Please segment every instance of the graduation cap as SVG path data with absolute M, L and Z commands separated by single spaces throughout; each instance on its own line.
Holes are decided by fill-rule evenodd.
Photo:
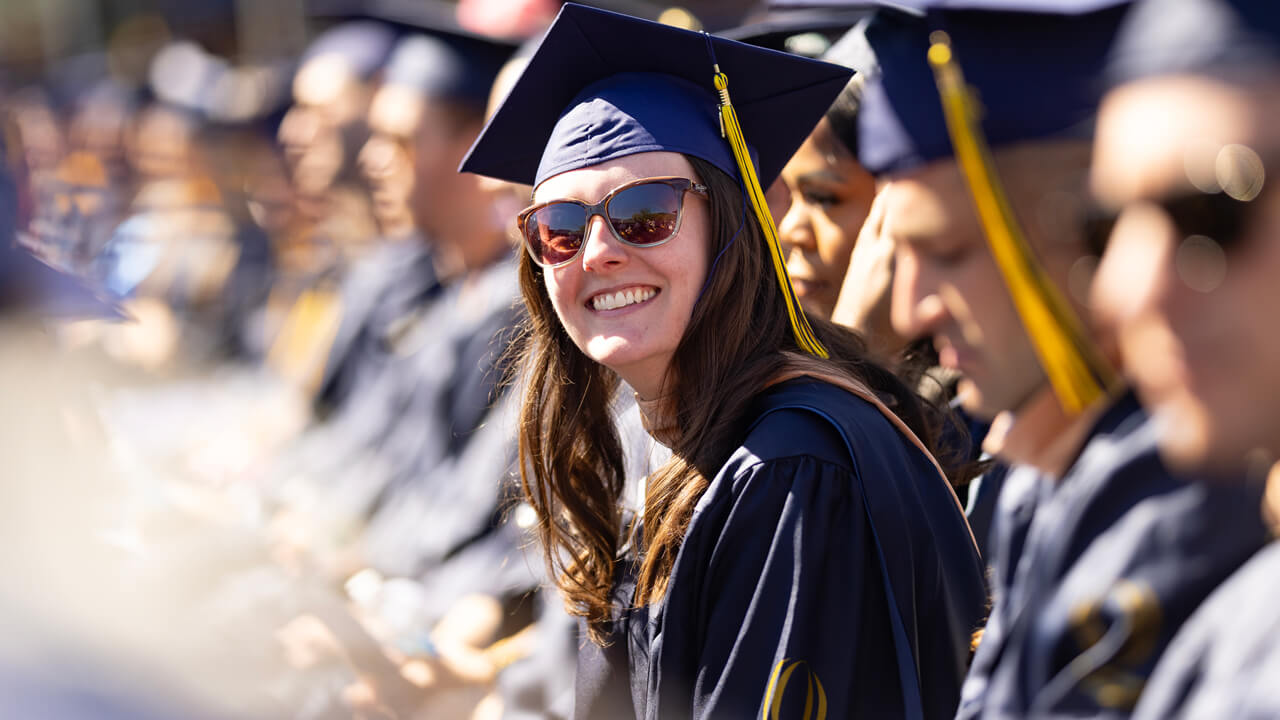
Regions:
M 1136 3 L 1126 19 L 1111 51 L 1106 75 L 1111 84 L 1117 84 L 1157 74 L 1190 73 L 1257 67 L 1280 67 L 1280 4 L 1273 0 L 1144 0 Z
M 832 8 L 794 7 L 789 4 L 770 0 L 761 11 L 749 15 L 742 25 L 719 32 L 720 36 L 762 47 L 812 57 L 822 56 L 831 46 L 832 42 L 872 12 L 877 2 L 849 3 Z M 808 42 L 807 38 L 813 38 L 815 42 Z
M 0 313 L 30 312 L 43 317 L 58 319 L 121 319 L 126 317 L 119 307 L 91 289 L 89 285 L 37 258 L 33 251 L 39 251 L 38 245 L 29 249 L 19 244 L 17 230 L 26 222 L 19 207 L 17 182 L 8 170 L 8 144 L 0 134 Z
M 372 19 L 352 19 L 329 28 L 316 37 L 303 52 L 299 64 L 301 66 L 316 58 L 328 56 L 340 59 L 355 77 L 366 80 L 383 67 L 397 36 L 396 29 L 386 24 Z
M 873 173 L 896 172 L 952 155 L 952 144 L 937 94 L 935 78 L 927 59 L 930 31 L 945 30 L 967 83 L 974 88 L 981 107 L 981 131 L 993 147 L 1027 140 L 1091 136 L 1092 124 L 1104 87 L 1098 79 L 1127 4 L 1121 0 L 918 0 L 929 16 L 926 20 L 914 20 L 903 14 L 880 14 L 865 32 L 884 72 L 867 84 L 860 127 L 861 162 Z
M 788 304 L 794 330 L 801 348 L 824 355 L 794 297 L 761 188 L 772 182 L 848 80 L 849 69 L 571 3 L 563 7 L 523 73 L 464 160 L 459 169 L 534 187 L 555 174 L 646 151 L 670 151 L 700 157 L 740 181 L 771 246 L 775 269 Z
M 0 241 L 0 313 L 23 311 L 33 313 L 43 318 L 59 320 L 82 320 L 86 319 L 119 320 L 127 317 L 119 307 L 78 278 L 54 268 L 8 238 Z
M 427 97 L 457 101 L 483 109 L 496 76 L 515 49 L 515 43 L 454 34 L 447 31 L 428 29 L 424 31 L 408 34 L 399 40 L 392 52 L 385 69 L 383 85 L 405 88 Z
M 872 173 L 896 172 L 953 156 L 963 173 L 992 253 L 1040 361 L 1064 409 L 1076 413 L 1105 397 L 1116 382 L 1115 375 L 1065 298 L 1049 278 L 1025 238 L 991 160 L 990 148 L 1026 141 L 1092 136 L 1092 123 L 1104 89 L 1098 77 L 1128 3 L 1111 0 L 927 0 L 925 22 L 900 15 L 873 20 L 866 28 L 866 39 L 875 52 L 880 71 L 866 86 L 859 121 L 859 158 Z
M 496 38 L 473 32 L 463 27 L 456 18 L 456 4 L 430 0 L 318 0 L 311 5 L 311 13 L 318 17 L 343 19 L 354 25 L 370 24 L 379 26 L 393 38 L 383 71 L 383 83 L 402 87 L 425 96 L 459 101 L 484 108 L 494 78 L 520 42 L 520 39 Z

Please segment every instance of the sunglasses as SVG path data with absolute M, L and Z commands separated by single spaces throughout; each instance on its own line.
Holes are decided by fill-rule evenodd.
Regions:
M 581 252 L 591 219 L 598 215 L 605 219 L 615 238 L 627 245 L 635 247 L 654 247 L 664 244 L 678 233 L 681 225 L 684 195 L 690 192 L 707 197 L 707 187 L 686 178 L 646 178 L 625 184 L 611 191 L 599 203 L 591 204 L 576 200 L 556 200 L 532 206 L 518 214 L 517 221 L 528 252 L 538 265 L 549 268 L 560 267 L 574 260 Z
M 1203 236 L 1212 239 L 1224 250 L 1229 250 L 1245 237 L 1254 210 L 1261 202 L 1240 200 L 1224 192 L 1208 193 L 1190 191 L 1170 195 L 1153 201 L 1173 223 L 1180 237 Z M 1093 210 L 1083 221 L 1083 231 L 1090 251 L 1100 256 L 1106 248 L 1119 215 L 1118 211 Z

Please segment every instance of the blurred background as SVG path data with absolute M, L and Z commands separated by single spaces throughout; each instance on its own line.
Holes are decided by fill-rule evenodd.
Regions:
M 570 704 L 577 629 L 556 598 L 539 593 L 545 570 L 528 534 L 533 512 L 516 501 L 512 374 L 505 354 L 520 332 L 512 219 L 530 190 L 456 175 L 455 167 L 559 6 L 555 0 L 333 0 L 0 0 L 0 122 L 3 128 L 3 258 L 0 263 L 0 604 L 0 702 L 18 717 L 564 717 Z M 728 0 L 702 0 L 679 7 L 619 0 L 605 7 L 692 28 L 725 29 L 740 25 L 750 8 Z M 635 437 L 633 478 L 646 473 L 653 445 Z

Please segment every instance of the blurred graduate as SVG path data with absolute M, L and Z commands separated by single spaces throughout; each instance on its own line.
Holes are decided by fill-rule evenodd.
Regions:
M 1128 372 L 1157 421 L 1160 450 L 1172 465 L 1208 473 L 1211 482 L 1242 483 L 1269 476 L 1263 506 L 1273 529 L 1280 518 L 1280 473 L 1274 463 L 1280 450 L 1279 346 L 1271 315 L 1279 303 L 1280 245 L 1277 241 L 1276 155 L 1280 134 L 1272 120 L 1280 107 L 1280 8 L 1264 0 L 1195 0 L 1137 2 L 1112 52 L 1107 76 L 1117 87 L 1107 94 L 1099 113 L 1092 182 L 1103 216 L 1115 222 L 1093 290 L 1099 321 L 1115 329 Z M 1274 717 L 1280 714 L 1277 592 L 1280 588 L 1280 545 L 1272 541 L 1221 585 L 1182 628 L 1157 666 L 1134 715 L 1141 718 Z M 1238 517 L 1206 516 L 1212 532 L 1228 536 L 1235 524 L 1252 522 L 1260 508 L 1242 508 Z
M 882 71 L 864 88 L 859 143 L 862 164 L 886 180 L 880 231 L 894 242 L 896 258 L 891 315 L 895 329 L 906 337 L 931 336 L 943 365 L 961 370 L 960 398 L 969 414 L 996 421 L 987 446 L 1014 466 L 999 497 L 991 540 L 994 607 L 969 672 L 959 718 L 1125 713 L 1132 709 L 1152 668 L 1177 628 L 1207 593 L 1265 541 L 1265 527 L 1247 510 L 1258 503 L 1257 487 L 1208 487 L 1171 474 L 1158 460 L 1154 429 L 1132 395 L 1118 389 L 1100 342 L 1079 320 L 1091 252 L 1084 213 L 1092 121 L 1100 98 L 1095 78 L 1125 7 L 1117 2 L 1024 3 L 976 0 L 941 0 L 928 5 L 924 23 L 901 14 L 881 15 L 865 31 Z

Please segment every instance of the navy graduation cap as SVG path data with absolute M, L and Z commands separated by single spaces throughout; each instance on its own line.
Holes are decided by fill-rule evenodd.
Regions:
M 936 79 L 927 59 L 930 31 L 943 30 L 949 35 L 954 54 L 963 67 L 966 82 L 975 89 L 981 109 L 981 129 L 992 147 L 1028 140 L 1091 135 L 1093 119 L 1104 88 L 1099 78 L 1112 40 L 1128 3 L 1124 0 L 918 0 L 928 19 L 919 21 L 900 14 L 880 13 L 864 32 L 883 72 L 866 87 L 860 120 L 860 162 L 875 175 L 905 170 L 954 154 L 937 91 Z
M 492 84 L 499 71 L 515 49 L 514 44 L 453 34 L 447 31 L 429 29 L 409 34 L 399 40 L 391 54 L 384 71 L 383 84 L 404 87 L 430 97 L 458 101 L 483 108 L 487 101 Z
M 533 186 L 556 173 L 639 152 L 667 150 L 697 155 L 735 177 L 741 177 L 727 140 L 720 134 L 714 62 L 727 77 L 733 104 L 749 147 L 754 151 L 760 183 L 767 187 L 811 130 L 848 79 L 850 71 L 840 67 L 568 2 L 562 9 L 522 75 L 462 163 L 460 170 Z
M 798 344 L 812 354 L 825 356 L 794 296 L 763 193 L 848 81 L 851 71 L 845 68 L 568 2 L 561 10 L 523 73 L 461 164 L 462 170 L 534 187 L 553 175 L 641 152 L 668 151 L 699 157 L 739 180 L 769 243 L 775 269 Z
M 37 257 L 34 248 L 27 248 L 28 243 L 20 241 L 19 227 L 23 224 L 18 207 L 16 182 L 7 168 L 8 146 L 0 136 L 0 314 L 29 313 L 42 318 L 60 320 L 120 320 L 128 318 L 120 307 L 79 278 L 59 270 Z
M 457 22 L 455 4 L 428 0 L 363 0 L 357 3 L 346 0 L 327 0 L 312 3 L 312 14 L 328 17 L 350 19 L 353 26 L 370 25 L 381 28 L 383 33 L 393 33 L 398 37 L 383 66 L 383 83 L 405 87 L 428 97 L 455 100 L 484 108 L 494 78 L 520 42 L 513 38 L 494 38 L 467 30 Z
M 1110 55 L 1107 78 L 1110 83 L 1117 84 L 1156 74 L 1189 73 L 1235 69 L 1251 66 L 1280 66 L 1280 4 L 1273 0 L 1145 0 L 1136 4 L 1124 23 Z
M 0 313 L 28 312 L 45 319 L 58 320 L 122 320 L 128 317 L 118 306 L 77 277 L 54 268 L 11 240 L 0 239 Z
M 720 36 L 758 46 L 810 57 L 821 57 L 835 40 L 873 11 L 876 2 L 854 2 L 828 7 L 795 6 L 770 0 L 758 11 L 748 16 L 741 25 L 718 32 Z
M 375 20 L 357 19 L 337 25 L 326 30 L 310 43 L 300 59 L 300 66 L 315 58 L 330 55 L 341 58 L 356 77 L 366 80 L 373 76 L 383 65 L 394 42 L 396 34 L 394 30 L 385 24 Z

